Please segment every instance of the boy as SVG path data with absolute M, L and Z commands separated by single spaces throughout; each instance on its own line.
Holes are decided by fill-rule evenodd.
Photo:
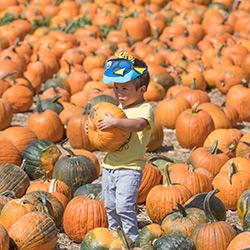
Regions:
M 119 225 L 130 238 L 134 242 L 138 234 L 137 219 L 136 215 L 137 211 L 137 199 L 138 191 L 142 176 L 142 170 L 145 164 L 144 156 L 146 147 L 149 142 L 153 124 L 153 111 L 152 106 L 144 101 L 143 95 L 146 90 L 149 83 L 149 74 L 146 64 L 142 61 L 135 59 L 126 52 L 121 52 L 117 57 L 109 60 L 105 63 L 104 82 L 107 84 L 114 83 L 114 91 L 120 107 L 125 113 L 127 117 L 126 119 L 117 119 L 108 114 L 98 123 L 98 128 L 102 130 L 112 127 L 116 127 L 131 132 L 131 136 L 128 142 L 121 148 L 117 151 L 108 153 L 104 159 L 102 181 L 102 191 L 110 229 L 115 230 Z

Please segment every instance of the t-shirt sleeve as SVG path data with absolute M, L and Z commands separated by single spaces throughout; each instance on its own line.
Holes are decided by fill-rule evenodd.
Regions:
M 154 124 L 154 113 L 152 105 L 149 103 L 144 103 L 140 108 L 138 111 L 138 118 L 142 118 L 146 120 L 147 120 L 148 124 L 149 129 L 150 128 L 153 128 Z

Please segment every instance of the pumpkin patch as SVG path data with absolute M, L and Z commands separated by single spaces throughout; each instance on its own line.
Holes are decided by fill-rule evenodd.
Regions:
M 230 250 L 249 247 L 250 213 L 250 56 L 250 0 L 87 0 L 9 0 L 0 2 L 0 249 L 39 249 L 43 250 L 64 249 L 74 244 L 75 249 L 158 249 Z M 107 114 L 122 119 L 127 117 L 115 97 L 114 84 L 103 84 L 104 63 L 125 50 L 133 57 L 142 59 L 147 64 L 150 77 L 149 85 L 143 95 L 146 102 L 150 102 L 154 109 L 154 125 L 145 155 L 145 164 L 137 198 L 139 235 L 134 245 L 119 226 L 115 232 L 108 229 L 107 214 L 102 201 L 102 164 L 106 152 L 113 152 L 125 148 L 132 133 L 115 127 L 100 130 L 98 124 Z

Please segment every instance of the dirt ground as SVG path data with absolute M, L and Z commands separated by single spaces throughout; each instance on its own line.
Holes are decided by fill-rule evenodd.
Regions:
M 147 154 L 147 157 L 157 154 L 161 154 L 179 162 L 181 161 L 185 161 L 188 157 L 190 153 L 190 150 L 181 148 L 176 139 L 174 130 L 164 129 L 164 141 L 161 148 L 156 152 Z M 80 244 L 73 243 L 62 231 L 58 233 L 59 239 L 57 249 L 64 250 L 80 250 Z M 239 222 L 239 219 L 236 212 L 228 210 L 227 213 L 227 221 L 235 228 L 237 232 L 240 232 L 242 228 Z M 145 205 L 139 206 L 138 218 L 139 228 L 141 228 L 151 222 L 146 213 Z M 30 113 L 29 112 L 22 114 L 15 114 L 11 125 L 16 126 L 21 125 L 23 126 L 27 124 L 27 119 Z M 209 92 L 209 94 L 212 103 L 215 103 L 221 105 L 225 100 L 225 96 L 220 93 L 217 89 L 214 89 Z M 238 128 L 242 131 L 243 134 L 250 131 L 250 123 L 242 123 L 238 124 Z M 94 153 L 96 154 L 101 164 L 104 156 L 102 152 L 95 151 Z M 97 181 L 98 182 L 102 181 L 100 177 Z

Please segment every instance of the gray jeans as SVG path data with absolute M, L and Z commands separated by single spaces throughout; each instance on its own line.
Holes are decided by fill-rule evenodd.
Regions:
M 123 231 L 129 236 L 132 241 L 134 241 L 138 235 L 137 216 L 137 199 L 138 191 L 142 176 L 142 172 L 140 171 L 128 169 L 119 169 L 115 170 L 103 169 L 102 182 L 102 192 L 104 200 L 104 204 L 107 212 L 108 217 L 109 227 L 111 230 L 115 230 L 118 226 L 122 227 Z

